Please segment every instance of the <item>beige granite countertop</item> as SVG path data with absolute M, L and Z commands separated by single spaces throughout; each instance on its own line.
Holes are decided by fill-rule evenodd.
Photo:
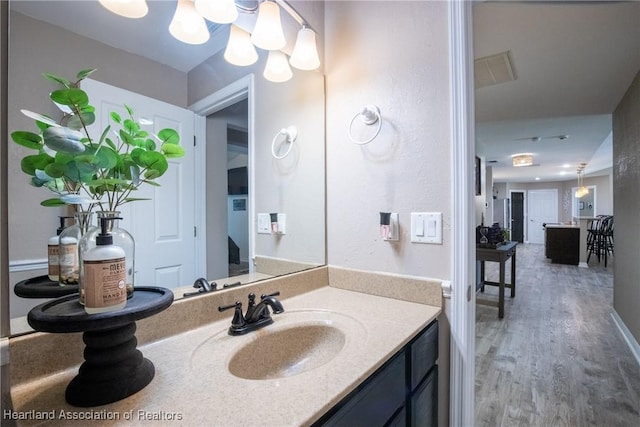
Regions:
M 282 300 L 286 312 L 273 316 L 274 324 L 246 336 L 232 337 L 226 334 L 231 316 L 183 333 L 141 346 L 142 353 L 155 364 L 156 372 L 153 381 L 143 390 L 121 401 L 95 408 L 79 408 L 68 405 L 64 399 L 64 388 L 77 372 L 77 367 L 14 387 L 12 395 L 15 413 L 30 418 L 17 423 L 21 426 L 45 425 L 50 426 L 80 425 L 103 426 L 119 425 L 170 426 L 248 426 L 287 426 L 308 425 L 317 419 L 377 369 L 440 313 L 440 307 L 356 292 L 326 286 Z M 314 369 L 283 378 L 262 380 L 247 380 L 232 375 L 227 367 L 232 356 L 242 347 L 258 337 L 305 322 L 332 325 L 346 333 L 344 348 L 333 359 Z

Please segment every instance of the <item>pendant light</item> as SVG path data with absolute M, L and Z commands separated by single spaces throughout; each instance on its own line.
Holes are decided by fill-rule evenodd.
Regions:
M 273 82 L 284 82 L 290 79 L 293 75 L 288 62 L 286 56 L 282 51 L 274 50 L 269 52 L 267 62 L 263 74 L 264 78 Z
M 306 26 L 304 26 L 299 30 L 294 48 L 290 60 L 290 64 L 294 67 L 301 70 L 312 70 L 317 69 L 320 65 L 319 55 L 318 54 L 316 44 L 315 32 Z
M 238 12 L 234 0 L 195 0 L 195 8 L 199 14 L 208 20 L 216 23 L 225 24 L 234 22 L 238 16 Z
M 261 3 L 258 10 L 258 16 L 251 38 L 252 43 L 257 47 L 266 50 L 279 50 L 285 47 L 286 43 L 280 19 L 280 8 L 275 2 L 268 0 Z
M 146 0 L 99 0 L 99 3 L 104 7 L 110 11 L 121 16 L 129 18 L 143 18 L 148 12 L 148 8 Z
M 583 197 L 589 193 L 589 189 L 584 185 L 583 177 L 583 173 L 586 166 L 586 163 L 581 163 L 577 170 L 578 176 L 578 188 L 575 193 L 574 196 L 577 198 L 581 198 Z
M 231 64 L 239 66 L 246 66 L 254 64 L 258 59 L 258 55 L 254 46 L 251 42 L 249 34 L 237 26 L 232 24 L 230 27 L 229 39 L 227 45 L 224 55 L 224 59 Z
M 203 44 L 209 40 L 209 33 L 204 19 L 196 10 L 193 0 L 178 0 L 176 11 L 169 27 L 169 30 L 173 37 L 185 43 L 192 44 Z

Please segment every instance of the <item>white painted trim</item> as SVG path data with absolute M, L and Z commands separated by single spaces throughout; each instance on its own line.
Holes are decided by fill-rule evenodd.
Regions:
M 441 285 L 443 296 L 443 298 L 447 299 L 451 299 L 451 292 L 452 288 L 451 283 L 450 281 L 443 281 L 442 280 Z
M 249 74 L 187 107 L 196 114 L 195 129 L 196 137 L 199 142 L 196 146 L 195 194 L 196 202 L 196 225 L 198 229 L 198 235 L 196 241 L 196 255 L 198 266 L 203 269 L 197 276 L 206 277 L 207 256 L 206 243 L 206 117 L 246 98 L 248 99 L 248 143 L 249 165 L 248 171 L 249 191 L 248 205 L 250 250 L 249 259 L 253 258 L 255 251 L 255 196 L 252 190 L 255 185 L 255 160 L 252 155 L 254 151 L 255 131 L 254 121 L 255 113 L 254 93 L 255 79 L 254 74 Z M 254 272 L 254 262 L 249 264 L 250 273 Z
M 618 328 L 622 336 L 636 360 L 639 366 L 640 364 L 640 345 L 615 310 L 611 311 L 611 317 Z
M 9 365 L 10 361 L 9 343 L 9 339 L 6 337 L 2 338 L 0 338 L 0 366 L 2 366 Z
M 45 257 L 45 259 L 26 259 L 22 260 L 10 261 L 9 266 L 9 273 L 38 270 L 44 269 L 48 269 L 48 261 Z
M 583 268 L 589 268 L 588 264 L 584 261 L 579 263 L 578 267 Z
M 451 299 L 451 352 L 450 415 L 449 424 L 453 426 L 472 426 L 474 422 L 475 348 L 475 294 L 474 290 L 475 262 L 475 214 L 474 191 L 475 123 L 474 106 L 472 2 L 460 0 L 448 1 L 449 41 L 450 51 L 449 64 L 451 80 L 450 85 L 451 108 L 450 113 L 452 157 L 451 169 L 452 179 L 452 223 L 453 241 L 451 257 L 453 261 Z

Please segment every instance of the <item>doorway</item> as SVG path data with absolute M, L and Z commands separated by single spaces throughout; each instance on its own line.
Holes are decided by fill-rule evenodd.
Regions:
M 520 191 L 513 191 L 510 193 L 511 203 L 511 240 L 517 241 L 520 243 L 524 243 L 524 192 Z
M 540 190 L 529 190 L 527 195 L 528 203 L 528 209 L 527 236 L 529 243 L 540 244 L 544 244 L 544 225 L 548 223 L 558 223 L 558 193 L 556 189 L 542 189 Z

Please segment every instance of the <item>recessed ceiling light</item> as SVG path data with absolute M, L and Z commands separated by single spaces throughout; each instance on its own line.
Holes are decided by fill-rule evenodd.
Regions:
M 571 167 L 571 165 L 566 163 L 562 165 L 563 168 L 567 168 Z
M 536 182 L 537 181 L 541 180 L 541 178 L 539 177 L 535 177 Z
M 568 172 L 566 171 L 562 171 L 561 170 L 560 175 L 567 175 Z

